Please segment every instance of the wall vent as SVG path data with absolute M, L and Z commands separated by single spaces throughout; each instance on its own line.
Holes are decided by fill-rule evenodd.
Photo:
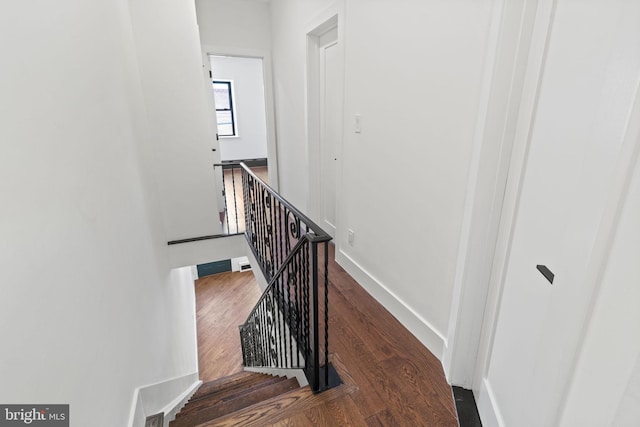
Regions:
M 238 263 L 240 270 L 241 271 L 245 271 L 252 270 L 251 264 L 250 264 L 248 260 L 243 260 Z

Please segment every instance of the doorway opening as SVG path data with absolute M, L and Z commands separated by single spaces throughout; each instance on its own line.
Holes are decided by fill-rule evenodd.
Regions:
M 256 57 L 244 57 L 210 54 L 208 56 L 211 69 L 212 88 L 215 106 L 220 149 L 220 157 L 222 162 L 238 162 L 247 160 L 268 163 L 268 144 L 267 119 L 264 82 L 264 72 L 263 59 Z
M 244 162 L 267 183 L 276 190 L 278 189 L 278 175 L 270 64 L 267 52 L 235 52 L 231 50 L 208 51 L 206 64 L 209 68 L 209 83 L 215 110 L 213 121 L 216 125 L 220 161 L 214 166 L 217 185 L 222 189 L 218 206 L 224 206 L 224 212 L 220 212 L 221 223 L 223 234 L 236 234 L 244 231 L 243 211 L 240 200 L 242 193 L 237 187 L 241 182 L 241 170 L 238 163 Z

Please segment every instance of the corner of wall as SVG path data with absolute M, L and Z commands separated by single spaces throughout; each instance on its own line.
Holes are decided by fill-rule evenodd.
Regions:
M 134 391 L 134 395 L 129 423 L 129 427 L 141 427 L 145 425 L 146 417 L 162 412 L 164 415 L 164 426 L 168 426 L 169 422 L 173 420 L 178 412 L 186 403 L 202 383 L 199 379 L 199 374 L 196 372 L 191 374 L 146 386 L 140 387 Z

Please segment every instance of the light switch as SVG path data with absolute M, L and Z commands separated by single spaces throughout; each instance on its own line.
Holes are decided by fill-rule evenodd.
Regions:
M 362 131 L 362 117 L 360 114 L 356 114 L 355 116 L 354 127 L 355 133 L 361 133 Z

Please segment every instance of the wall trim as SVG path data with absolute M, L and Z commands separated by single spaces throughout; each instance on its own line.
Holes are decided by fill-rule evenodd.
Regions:
M 481 384 L 482 393 L 476 397 L 477 406 L 483 425 L 488 426 L 497 426 L 501 427 L 505 425 L 502 417 L 494 394 L 490 384 L 485 378 Z
M 169 260 L 171 268 L 175 268 L 196 265 L 216 261 L 245 256 L 245 247 L 244 243 L 246 239 L 243 233 L 219 238 L 194 241 L 183 244 L 176 244 L 168 246 Z
M 163 411 L 165 415 L 164 420 L 164 427 L 169 427 L 169 423 L 174 420 L 177 414 L 186 404 L 191 398 L 201 385 L 203 382 L 199 380 L 194 383 L 171 403 L 165 407 Z
M 527 57 L 527 68 L 523 84 L 522 95 L 514 137 L 513 148 L 510 158 L 499 227 L 491 269 L 489 286 L 486 302 L 473 382 L 473 388 L 477 401 L 484 401 L 487 389 L 485 385 L 492 354 L 494 340 L 504 287 L 504 280 L 509 261 L 514 228 L 517 217 L 523 178 L 525 172 L 530 140 L 536 113 L 540 87 L 543 77 L 556 0 L 531 0 L 535 8 L 531 40 Z M 481 420 L 485 422 L 482 411 Z
M 164 427 L 168 427 L 169 422 L 173 420 L 179 411 L 191 397 L 202 383 L 198 372 L 194 372 L 183 376 L 140 387 L 134 390 L 132 405 L 128 427 L 142 427 L 145 423 L 146 417 L 162 412 L 164 415 Z
M 305 67 L 305 101 L 306 135 L 308 170 L 308 194 L 306 199 L 309 216 L 320 225 L 322 220 L 321 207 L 322 173 L 320 155 L 321 111 L 320 76 L 318 72 L 320 53 L 319 37 L 325 32 L 333 28 L 337 28 L 337 44 L 341 58 L 342 100 L 343 113 L 340 138 L 336 145 L 337 164 L 336 169 L 336 182 L 340 182 L 342 177 L 342 156 L 344 141 L 344 112 L 345 90 L 345 17 L 345 7 L 344 0 L 336 0 L 318 14 L 304 26 L 304 33 L 306 38 Z M 338 233 L 340 228 L 341 192 L 341 186 L 337 185 L 335 189 L 336 211 L 336 229 L 334 234 Z
M 442 362 L 443 353 L 446 342 L 445 337 L 432 325 L 411 307 L 342 250 L 338 249 L 336 252 L 336 262 L 341 266 L 372 296 L 379 302 L 429 350 Z
M 502 65 L 510 69 L 509 80 L 496 80 L 501 62 L 503 38 L 513 36 L 505 33 L 504 0 L 495 0 L 492 5 L 485 45 L 485 57 L 480 96 L 474 132 L 472 153 L 469 165 L 469 171 L 453 288 L 453 295 L 447 333 L 448 344 L 445 348 L 442 362 L 447 380 L 451 384 L 471 389 L 485 301 L 488 289 L 487 257 L 494 251 L 495 236 L 501 208 L 500 187 L 504 187 L 507 175 L 499 173 L 507 167 L 500 159 L 503 151 L 510 152 L 511 141 L 503 134 L 499 146 L 494 146 L 495 138 L 487 138 L 491 120 L 500 121 L 504 130 L 510 117 L 508 113 L 513 93 L 508 89 L 504 110 L 498 114 L 495 105 L 503 99 L 496 99 L 506 87 L 511 88 L 515 75 L 515 68 L 512 63 Z M 482 194 L 492 194 L 492 203 L 482 210 Z M 483 167 L 497 170 L 493 176 L 485 178 Z M 487 223 L 487 230 L 483 233 L 473 232 Z

